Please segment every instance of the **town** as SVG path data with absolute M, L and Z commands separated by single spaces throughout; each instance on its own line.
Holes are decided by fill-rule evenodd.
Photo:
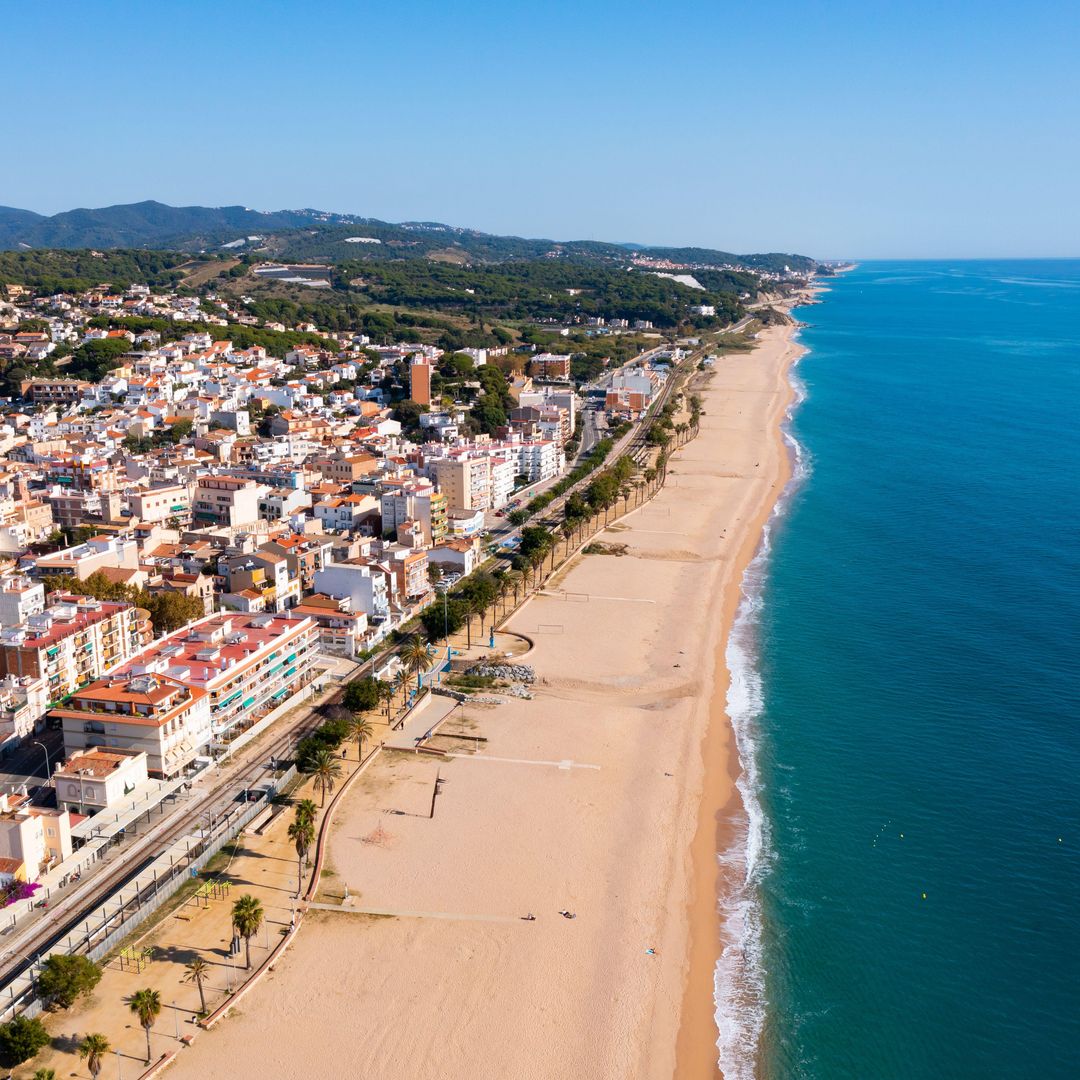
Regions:
M 0 947 L 9 1021 L 37 1001 L 42 951 L 55 946 L 57 927 L 44 917 L 50 900 L 64 897 L 76 919 L 92 914 L 79 943 L 69 936 L 63 952 L 94 954 L 128 929 L 124 889 L 151 845 L 165 854 L 168 835 L 217 847 L 236 830 L 235 791 L 266 805 L 282 784 L 280 767 L 332 699 L 366 682 L 400 694 L 402 712 L 450 666 L 432 646 L 409 644 L 448 635 L 510 586 L 547 554 L 528 523 L 563 501 L 568 524 L 628 497 L 627 475 L 662 453 L 674 436 L 668 417 L 646 445 L 644 420 L 657 415 L 675 369 L 694 354 L 708 364 L 699 339 L 657 334 L 647 321 L 588 319 L 589 336 L 635 335 L 631 353 L 575 373 L 571 354 L 530 343 L 450 350 L 425 342 L 374 343 L 367 334 L 255 319 L 212 292 L 198 298 L 137 284 L 40 295 L 12 284 L 0 304 L 0 351 L 11 393 L 0 427 L 0 794 L 0 933 L 17 937 L 18 949 Z M 621 459 L 618 482 L 601 484 L 601 468 Z M 257 324 L 262 344 L 233 341 Z M 155 861 L 149 865 L 156 895 L 164 873 Z M 106 913 L 109 901 L 121 904 L 115 925 Z M 549 341 L 570 329 L 546 326 Z M 141 877 L 132 895 L 142 907 Z

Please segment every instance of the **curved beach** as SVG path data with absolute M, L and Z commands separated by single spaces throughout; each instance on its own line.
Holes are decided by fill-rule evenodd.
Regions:
M 443 728 L 472 738 L 441 737 L 435 744 L 454 755 L 438 759 L 386 752 L 345 796 L 335 819 L 321 901 L 338 908 L 348 884 L 349 907 L 310 913 L 276 970 L 233 1016 L 182 1052 L 169 1074 L 178 1077 L 307 1077 L 318 1059 L 320 1075 L 417 1078 L 702 1077 L 718 1072 L 712 979 L 722 944 L 717 902 L 741 884 L 737 865 L 722 879 L 717 854 L 738 848 L 747 824 L 735 784 L 739 764 L 726 711 L 725 647 L 741 595 L 740 584 L 791 471 L 780 428 L 792 394 L 787 369 L 801 353 L 791 326 L 762 331 L 757 349 L 724 357 L 697 388 L 705 407 L 699 436 L 673 455 L 668 483 L 657 497 L 598 538 L 623 553 L 580 556 L 508 623 L 537 643 L 525 660 L 537 670 L 533 699 L 459 708 Z M 444 780 L 433 818 L 428 815 L 435 775 Z M 357 914 L 364 909 L 396 913 L 390 917 Z

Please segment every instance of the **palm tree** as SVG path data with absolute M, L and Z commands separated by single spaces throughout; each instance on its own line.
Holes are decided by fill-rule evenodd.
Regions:
M 160 991 L 147 988 L 138 991 L 129 998 L 129 1009 L 137 1015 L 139 1022 L 144 1029 L 147 1043 L 146 1064 L 150 1065 L 151 1055 L 151 1028 L 162 1010 Z
M 390 682 L 380 682 L 379 687 L 379 696 L 386 706 L 386 713 L 387 723 L 389 724 L 391 720 L 392 703 L 396 695 L 396 691 L 394 685 Z
M 56 1071 L 50 1068 L 40 1068 L 34 1072 L 33 1080 L 56 1080 Z
M 303 799 L 296 804 L 295 811 L 296 819 L 305 821 L 310 824 L 314 823 L 318 808 L 313 800 L 309 799 Z
M 405 644 L 401 656 L 407 670 L 417 674 L 417 688 L 421 686 L 421 675 L 429 660 L 428 646 L 425 640 L 419 635 L 412 635 Z
M 209 975 L 209 964 L 200 957 L 195 957 L 185 965 L 185 973 L 181 980 L 187 983 L 194 982 L 197 986 L 200 996 L 201 1014 L 205 1015 L 207 1011 L 205 998 L 204 979 Z
M 362 760 L 362 749 L 364 739 L 370 738 L 373 733 L 373 729 L 371 724 L 362 714 L 358 714 L 351 717 L 349 724 L 350 733 L 358 739 L 358 759 Z M 393 688 L 390 686 L 390 695 L 387 700 L 392 701 L 394 693 Z
M 250 940 L 258 931 L 262 925 L 264 914 L 261 902 L 255 897 L 246 893 L 234 902 L 232 914 L 232 924 L 235 931 L 245 939 L 246 953 L 246 967 L 249 971 L 251 967 L 250 948 Z
M 288 827 L 288 838 L 293 841 L 298 859 L 298 879 L 297 896 L 299 897 L 302 890 L 303 867 L 308 855 L 309 849 L 315 838 L 314 821 L 302 817 L 298 814 L 296 819 Z
M 321 792 L 321 806 L 325 806 L 325 800 L 327 793 L 333 791 L 335 781 L 341 774 L 342 769 L 340 759 L 333 749 L 327 747 L 322 747 L 312 755 L 305 765 L 303 772 L 313 776 L 316 788 Z
M 405 669 L 399 669 L 395 675 L 392 684 L 395 690 L 401 692 L 402 696 L 402 704 L 404 705 L 407 699 L 409 682 L 410 681 L 409 674 Z
M 105 1055 L 110 1051 L 111 1046 L 106 1036 L 100 1033 L 88 1033 L 78 1047 L 80 1058 L 87 1058 L 87 1065 L 92 1077 L 96 1078 L 101 1071 Z

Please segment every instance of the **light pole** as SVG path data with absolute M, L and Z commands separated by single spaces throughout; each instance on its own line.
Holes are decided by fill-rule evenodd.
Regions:
M 37 746 L 42 749 L 45 757 L 46 765 L 46 779 L 48 780 L 51 776 L 51 769 L 49 757 L 47 749 L 43 744 L 37 741 L 34 741 L 30 744 Z

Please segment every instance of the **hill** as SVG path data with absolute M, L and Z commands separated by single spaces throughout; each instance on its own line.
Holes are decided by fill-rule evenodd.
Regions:
M 740 254 L 704 248 L 638 247 L 593 241 L 559 241 L 495 235 L 434 222 L 387 223 L 378 220 L 311 209 L 264 212 L 241 206 L 211 208 L 198 206 L 172 207 L 154 200 L 95 209 L 77 209 L 46 216 L 15 208 L 0 207 L 0 250 L 138 248 L 192 252 L 235 250 L 277 259 L 333 262 L 417 258 L 463 263 L 494 263 L 542 259 L 621 266 L 645 259 L 704 268 L 737 267 L 763 272 L 813 272 L 817 262 L 806 256 L 780 253 Z

